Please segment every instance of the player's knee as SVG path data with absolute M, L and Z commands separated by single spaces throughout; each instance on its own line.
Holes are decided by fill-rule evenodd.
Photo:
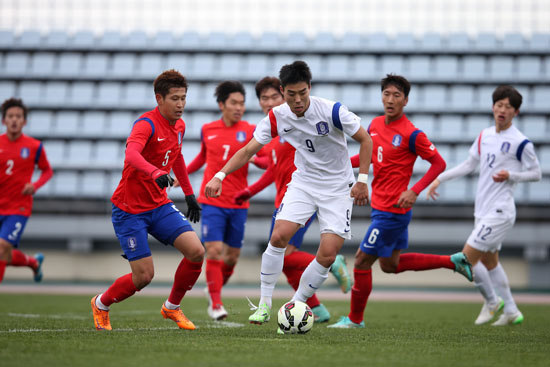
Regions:
M 187 255 L 186 257 L 189 261 L 196 262 L 202 262 L 204 258 L 205 254 L 205 250 L 203 246 L 196 246 L 198 247 L 192 249 Z
M 396 273 L 397 271 L 397 265 L 393 264 L 390 264 L 380 263 L 380 267 L 383 272 L 386 273 Z
M 286 247 L 287 243 L 288 245 L 289 238 L 287 238 L 280 233 L 278 232 L 274 232 L 271 237 L 270 242 L 272 246 L 279 247 Z
M 144 272 L 144 273 L 137 274 L 139 275 L 133 277 L 133 279 L 135 283 L 136 288 L 141 290 L 149 284 L 150 284 L 154 276 L 154 272 Z

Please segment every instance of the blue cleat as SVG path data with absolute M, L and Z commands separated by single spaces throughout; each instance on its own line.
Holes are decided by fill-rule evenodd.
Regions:
M 314 315 L 314 321 L 315 323 L 319 323 L 328 322 L 330 318 L 330 314 L 326 307 L 322 304 L 319 304 L 319 305 L 311 309 Z
M 453 254 L 450 258 L 451 262 L 453 262 L 455 266 L 455 270 L 454 271 L 459 273 L 466 277 L 471 283 L 473 280 L 473 273 L 471 265 L 468 260 L 465 254 L 461 252 L 460 252 Z
M 327 328 L 349 328 L 347 329 L 356 328 L 365 328 L 365 324 L 363 320 L 361 323 L 355 323 L 350 320 L 348 316 L 342 316 L 337 323 L 327 326 Z
M 334 262 L 331 267 L 330 271 L 336 279 L 343 293 L 349 292 L 352 286 L 352 282 L 351 277 L 348 271 L 345 258 L 343 255 L 337 255 Z
M 38 269 L 34 270 L 34 281 L 37 282 L 41 282 L 41 281 L 43 277 L 42 264 L 44 260 L 44 256 L 42 253 L 38 253 L 34 255 L 34 257 L 38 264 L 37 268 Z

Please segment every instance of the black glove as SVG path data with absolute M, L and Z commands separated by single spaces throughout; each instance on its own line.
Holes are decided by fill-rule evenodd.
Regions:
M 200 220 L 201 214 L 201 210 L 202 210 L 193 194 L 189 195 L 186 195 L 185 198 L 188 208 L 187 215 L 186 215 L 189 220 L 194 223 L 198 222 Z
M 169 186 L 172 186 L 174 180 L 170 175 L 165 173 L 155 178 L 155 181 L 161 190 Z

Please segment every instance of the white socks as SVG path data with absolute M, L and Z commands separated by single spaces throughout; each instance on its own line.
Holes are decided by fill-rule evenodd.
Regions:
M 110 308 L 109 307 L 104 305 L 101 301 L 101 297 L 103 293 L 102 293 L 98 295 L 95 302 L 97 307 L 102 310 L 107 311 L 109 311 Z
M 301 277 L 299 286 L 294 296 L 293 295 L 293 300 L 304 302 L 312 296 L 328 277 L 328 274 L 330 270 L 330 267 L 326 268 L 320 264 L 319 264 L 315 258 L 308 266 L 304 271 Z
M 508 279 L 506 274 L 500 263 L 496 267 L 488 272 L 490 276 L 493 285 L 497 293 L 501 296 L 505 303 L 504 308 L 504 312 L 510 314 L 518 312 L 517 306 L 512 296 L 510 287 Z
M 179 305 L 172 304 L 172 303 L 167 300 L 166 300 L 164 304 L 166 308 L 170 310 L 174 310 L 180 307 Z
M 274 247 L 269 242 L 268 245 L 262 256 L 261 267 L 261 296 L 259 304 L 266 303 L 270 309 L 272 305 L 272 296 L 277 281 L 283 269 L 285 248 Z
M 498 298 L 495 292 L 491 278 L 487 269 L 481 261 L 478 261 L 476 265 L 473 267 L 474 277 L 474 283 L 484 298 L 487 304 L 493 306 L 498 303 Z

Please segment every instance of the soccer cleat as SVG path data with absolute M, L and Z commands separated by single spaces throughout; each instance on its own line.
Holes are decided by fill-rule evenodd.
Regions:
M 504 305 L 504 302 L 499 296 L 498 303 L 492 306 L 488 305 L 487 302 L 484 302 L 483 306 L 480 313 L 475 321 L 475 325 L 481 325 L 486 323 L 492 320 L 498 312 L 502 309 Z
M 95 326 L 97 330 L 112 330 L 109 317 L 109 311 L 99 309 L 96 304 L 96 300 L 99 295 L 95 295 L 91 300 L 91 305 L 93 316 Z
M 348 316 L 342 316 L 337 323 L 327 326 L 327 328 L 363 328 L 365 327 L 364 320 L 360 323 L 355 323 L 350 320 Z
M 161 309 L 161 313 L 164 318 L 173 320 L 177 324 L 180 329 L 192 330 L 196 329 L 195 325 L 185 316 L 179 307 L 173 310 L 167 309 L 164 303 Z
M 329 312 L 323 304 L 319 304 L 319 305 L 311 309 L 314 315 L 314 321 L 315 323 L 319 323 L 328 322 L 330 318 L 330 314 Z
M 472 267 L 467 258 L 465 254 L 461 252 L 460 252 L 453 254 L 450 258 L 451 262 L 453 262 L 455 266 L 455 272 L 458 272 L 467 278 L 470 282 L 473 281 L 473 274 Z
M 282 335 L 286 334 L 280 329 L 282 328 L 278 327 L 277 332 L 277 334 L 284 334 Z
M 266 305 L 268 304 L 264 303 L 258 306 L 255 311 L 249 318 L 249 322 L 255 324 L 262 324 L 269 321 L 270 319 L 270 308 Z
M 502 313 L 500 317 L 498 318 L 496 322 L 492 323 L 492 326 L 516 325 L 520 324 L 524 321 L 524 317 L 522 313 L 518 310 L 517 312 L 511 314 L 506 312 Z
M 228 314 L 223 305 L 217 305 L 217 307 L 212 307 L 212 306 L 209 302 L 209 305 L 207 309 L 208 315 L 213 319 L 218 321 L 226 318 Z
M 345 293 L 349 292 L 352 286 L 351 276 L 348 271 L 345 258 L 343 255 L 337 255 L 334 262 L 331 267 L 330 272 L 333 274 L 341 288 L 342 292 Z
M 39 282 L 41 281 L 43 277 L 42 264 L 44 259 L 44 255 L 42 253 L 38 253 L 34 255 L 34 257 L 39 265 L 37 267 L 34 271 L 34 280 L 35 282 Z

